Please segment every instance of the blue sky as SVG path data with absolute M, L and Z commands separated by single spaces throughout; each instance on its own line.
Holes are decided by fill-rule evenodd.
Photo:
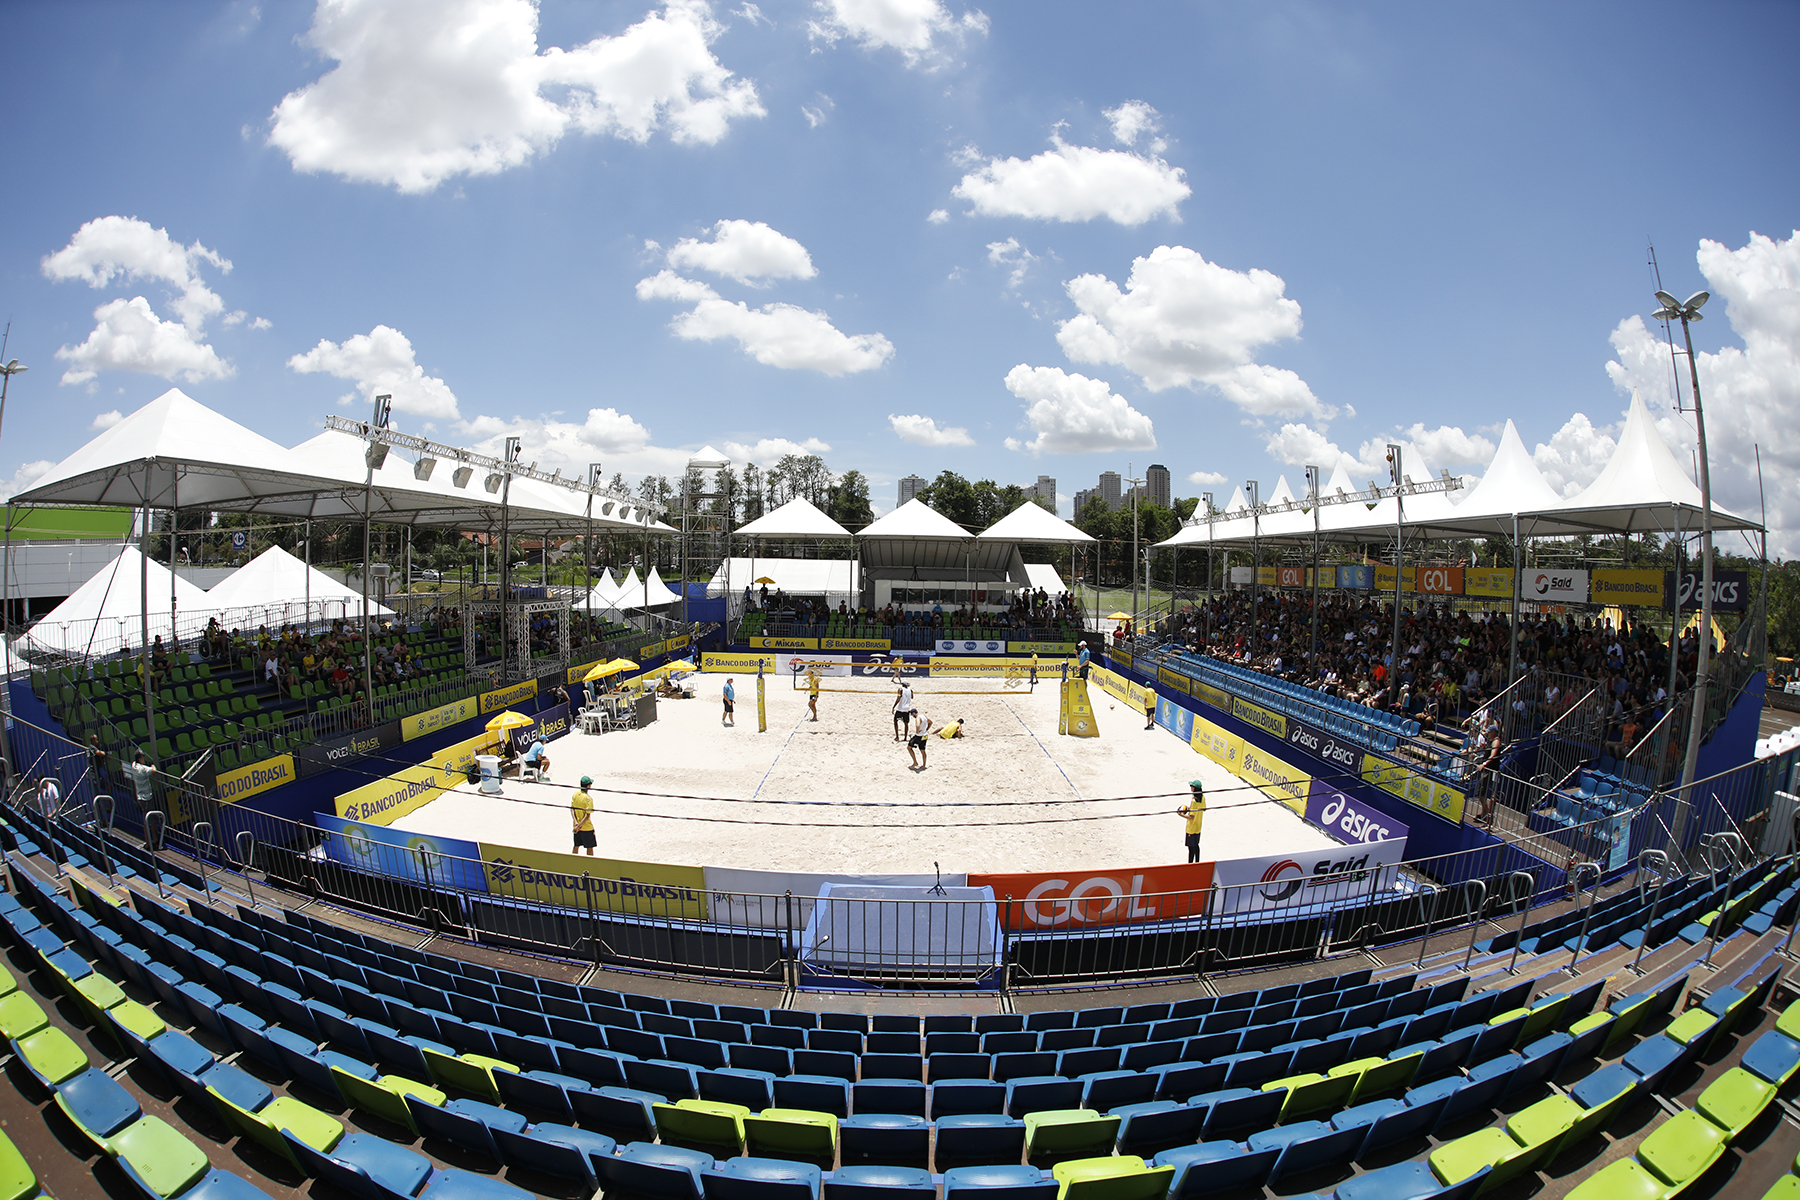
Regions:
M 1168 464 L 1179 496 L 1216 492 L 1343 460 L 1358 483 L 1396 434 L 1434 467 L 1478 474 L 1510 417 L 1556 487 L 1573 492 L 1597 473 L 1635 385 L 1679 449 L 1692 430 L 1669 406 L 1669 361 L 1651 312 L 1646 238 L 1654 239 L 1669 290 L 1720 295 L 1696 329 L 1721 501 L 1754 513 L 1753 447 L 1762 445 L 1773 526 L 1800 528 L 1800 240 L 1800 76 L 1791 67 L 1800 13 L 1792 4 L 1439 6 L 982 4 L 914 0 L 676 3 L 337 0 L 331 4 L 19 4 L 8 7 L 8 219 L 0 229 L 0 307 L 21 362 L 0 444 L 0 476 L 22 485 L 104 425 L 173 386 L 286 445 L 313 437 L 326 413 L 364 414 L 373 391 L 393 391 L 402 427 L 484 447 L 513 432 L 541 464 L 671 474 L 704 442 L 763 465 L 799 448 L 870 476 L 879 512 L 909 471 L 1026 483 L 1050 473 L 1065 499 L 1104 470 Z

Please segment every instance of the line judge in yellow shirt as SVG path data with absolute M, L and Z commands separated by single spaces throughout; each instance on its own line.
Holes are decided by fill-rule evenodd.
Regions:
M 1189 863 L 1198 863 L 1200 859 L 1200 841 L 1202 824 L 1205 813 L 1205 802 L 1202 780 L 1190 780 L 1191 797 L 1190 802 L 1175 811 L 1185 818 L 1185 842 Z
M 592 778 L 585 775 L 580 778 L 580 787 L 572 796 L 570 807 L 573 821 L 573 853 L 585 850 L 588 856 L 593 857 L 597 841 L 592 819 L 593 801 L 587 790 L 592 784 Z

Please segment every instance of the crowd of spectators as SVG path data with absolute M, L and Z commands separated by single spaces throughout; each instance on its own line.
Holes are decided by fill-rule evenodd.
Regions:
M 1315 653 L 1311 599 L 1308 594 L 1266 590 L 1258 596 L 1239 591 L 1182 607 L 1160 625 L 1157 634 L 1190 650 L 1262 671 L 1335 696 L 1418 720 L 1423 731 L 1446 725 L 1475 730 L 1491 700 L 1506 692 L 1505 707 L 1519 723 L 1534 724 L 1553 720 L 1597 687 L 1610 711 L 1606 740 L 1609 753 L 1625 755 L 1664 712 L 1668 697 L 1668 647 L 1660 635 L 1643 625 L 1617 629 L 1609 619 L 1541 614 L 1520 617 L 1518 667 L 1530 680 L 1508 691 L 1512 635 L 1508 613 L 1456 611 L 1443 604 L 1426 604 L 1401 614 L 1398 664 L 1393 663 L 1393 606 L 1371 596 L 1344 593 L 1320 597 Z M 1684 688 L 1694 669 L 1699 642 L 1691 629 L 1678 645 L 1676 688 Z

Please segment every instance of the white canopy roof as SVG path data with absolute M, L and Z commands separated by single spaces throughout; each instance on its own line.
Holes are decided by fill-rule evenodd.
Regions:
M 723 595 L 728 577 L 733 590 L 740 596 L 745 585 L 758 592 L 761 587 L 754 580 L 766 577 L 775 581 L 769 586 L 771 593 L 778 589 L 788 594 L 801 596 L 830 595 L 856 596 L 858 586 L 858 564 L 852 560 L 732 557 L 729 561 L 729 575 L 723 563 L 708 585 L 708 596 Z
M 171 638 L 171 572 L 153 560 L 146 562 L 135 547 L 125 544 L 112 564 L 89 579 L 27 631 L 20 641 L 30 650 L 97 656 L 142 646 L 145 580 L 147 576 L 149 636 Z M 177 576 L 173 581 L 174 602 L 184 621 L 193 613 L 212 608 L 205 592 Z
M 1060 543 L 1091 543 L 1097 539 L 1033 501 L 1027 501 L 997 521 L 978 536 L 983 539 L 1019 542 Z
M 1594 482 L 1563 506 L 1574 518 L 1589 526 L 1618 530 L 1674 530 L 1674 511 L 1682 511 L 1681 526 L 1690 531 L 1699 528 L 1702 499 L 1699 489 L 1662 438 L 1640 396 L 1634 391 L 1630 408 L 1614 454 Z M 1713 504 L 1712 513 L 1714 529 L 1755 529 L 1758 524 Z
M 1453 513 L 1435 528 L 1448 532 L 1459 532 L 1487 536 L 1511 537 L 1514 515 L 1521 518 L 1520 532 L 1535 536 L 1573 535 L 1589 531 L 1585 526 L 1547 515 L 1567 508 L 1567 503 L 1545 480 L 1522 441 L 1513 422 L 1508 419 L 1495 454 L 1481 480 L 1455 505 Z
M 1032 589 L 1041 589 L 1049 595 L 1054 596 L 1068 591 L 1055 567 L 1049 564 L 1026 563 L 1025 568 L 1029 585 Z
M 652 608 L 678 602 L 681 598 L 679 594 L 666 586 L 661 579 L 657 568 L 653 566 L 648 577 L 641 587 L 629 590 L 621 595 L 621 600 L 625 607 L 636 609 Z
M 850 532 L 803 497 L 796 497 L 783 505 L 744 525 L 735 531 L 736 535 L 776 539 L 805 539 L 850 538 Z
M 287 450 L 172 388 L 104 431 L 63 460 L 43 478 L 11 501 L 15 505 L 37 503 L 104 505 L 163 508 L 237 507 L 263 496 L 295 494 L 330 484 L 315 478 L 293 462 Z
M 971 535 L 960 526 L 915 498 L 865 527 L 858 536 L 863 539 L 967 540 Z
M 620 605 L 618 585 L 613 579 L 609 569 L 602 567 L 600 571 L 600 577 L 591 589 L 588 597 L 585 602 L 577 607 L 585 607 L 590 606 L 597 609 L 617 609 Z
M 290 610 L 295 614 L 303 614 L 308 598 L 316 605 L 322 602 L 344 602 L 352 606 L 344 611 L 351 616 L 360 616 L 362 600 L 361 593 L 314 569 L 278 546 L 271 546 L 249 563 L 239 569 L 204 594 L 204 605 L 214 609 Z M 391 610 L 371 600 L 368 609 L 372 616 L 391 616 Z M 279 614 L 257 619 L 256 624 L 275 624 L 292 618 Z M 250 623 L 247 619 L 226 622 L 239 625 Z

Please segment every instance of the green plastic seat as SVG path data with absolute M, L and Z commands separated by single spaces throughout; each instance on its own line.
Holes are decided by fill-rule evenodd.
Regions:
M 1675 1018 L 1663 1031 L 1664 1035 L 1685 1045 L 1706 1034 L 1718 1023 L 1718 1018 L 1700 1008 L 1691 1008 Z
M 154 1115 L 145 1115 L 108 1140 L 109 1153 L 128 1166 L 148 1190 L 157 1197 L 170 1197 L 187 1189 L 211 1169 L 206 1154 L 185 1136 Z
M 1788 1006 L 1777 1019 L 1775 1029 L 1794 1040 L 1800 1041 L 1800 999 Z
M 1664 1121 L 1640 1145 L 1637 1158 L 1654 1176 L 1678 1190 L 1699 1177 L 1725 1152 L 1727 1133 L 1696 1111 L 1686 1110 Z
M 278 1096 L 254 1113 L 241 1107 L 209 1086 L 208 1091 L 226 1124 L 239 1135 L 250 1139 L 300 1169 L 304 1169 L 281 1134 L 284 1129 L 305 1144 L 321 1152 L 328 1150 L 343 1136 L 344 1126 L 333 1117 L 288 1096 Z
M 47 1016 L 40 1005 L 30 996 L 22 992 L 15 992 L 0 998 L 0 1035 L 9 1040 L 21 1038 L 45 1027 L 48 1023 Z
M 1398 1058 L 1377 1060 L 1359 1075 L 1356 1088 L 1346 1103 L 1346 1108 L 1371 1100 L 1397 1095 L 1409 1086 L 1424 1056 L 1422 1051 Z M 1356 1064 L 1344 1064 L 1331 1069 L 1327 1074 L 1336 1074 Z
M 1491 1166 L 1492 1173 L 1484 1187 L 1496 1179 L 1509 1179 L 1521 1172 L 1536 1155 L 1538 1148 L 1523 1146 L 1502 1128 L 1489 1126 L 1454 1140 L 1432 1151 L 1428 1159 L 1431 1169 L 1444 1184 L 1453 1186 Z
M 344 1100 L 357 1110 L 398 1125 L 417 1135 L 418 1131 L 412 1113 L 405 1100 L 407 1094 L 415 1095 L 428 1103 L 442 1108 L 448 1101 L 443 1091 L 400 1076 L 384 1075 L 373 1081 L 352 1074 L 335 1065 L 329 1065 L 330 1074 Z
M 1695 1110 L 1726 1132 L 1726 1142 L 1732 1142 L 1774 1101 L 1778 1088 L 1740 1067 L 1733 1066 L 1700 1093 L 1695 1102 Z
M 1763 1200 L 1800 1200 L 1800 1177 L 1790 1174 L 1782 1177 L 1764 1194 Z
M 1594 1174 L 1567 1193 L 1567 1200 L 1669 1200 L 1681 1189 L 1665 1183 L 1633 1159 L 1622 1159 L 1611 1164 Z
M 22 1154 L 8 1137 L 0 1132 L 0 1200 L 30 1200 L 39 1194 L 37 1179 Z
M 433 1082 L 487 1097 L 497 1102 L 500 1096 L 491 1071 L 496 1068 L 520 1074 L 522 1067 L 496 1058 L 473 1053 L 452 1057 L 430 1047 L 422 1047 L 422 1053 L 433 1078 Z
M 1607 1024 L 1615 1019 L 1613 1014 L 1604 1010 L 1588 1014 L 1571 1025 L 1568 1031 L 1572 1037 L 1577 1037 L 1594 1029 Z
M 4 965 L 0 965 L 0 996 L 10 995 L 17 990 L 16 980 L 10 971 L 6 969 Z
M 162 1034 L 167 1027 L 164 1021 L 151 1009 L 131 999 L 127 999 L 109 1008 L 106 1015 L 114 1023 L 139 1040 L 148 1041 Z
M 87 1068 L 90 1062 L 85 1052 L 60 1029 L 53 1026 L 46 1026 L 16 1041 L 18 1052 L 33 1072 L 52 1086 L 65 1082 Z
M 1059 1161 L 1063 1159 L 1100 1156 L 1111 1150 L 1123 1119 L 1119 1116 L 1103 1116 L 1095 1110 L 1074 1109 L 1070 1110 L 1051 1110 L 1025 1114 L 1026 1158 Z
M 1057 1200 L 1164 1200 L 1173 1177 L 1175 1166 L 1150 1167 L 1141 1157 L 1120 1155 L 1116 1156 L 1065 1160 L 1052 1167 L 1052 1176 L 1059 1185 Z
M 126 1001 L 127 997 L 118 985 L 100 974 L 94 973 L 64 985 L 78 1004 L 85 1009 L 93 1024 L 104 1024 L 103 1017 L 106 1011 Z
M 1598 1130 L 1608 1125 L 1629 1096 L 1633 1094 L 1634 1088 L 1628 1084 L 1620 1089 L 1618 1093 L 1596 1104 L 1593 1108 L 1586 1110 L 1548 1152 L 1543 1161 L 1547 1163 L 1553 1162 L 1565 1151 L 1575 1146 Z
M 1286 1088 L 1289 1092 L 1283 1102 L 1279 1118 L 1283 1122 L 1289 1122 L 1322 1110 L 1335 1110 L 1346 1105 L 1358 1082 L 1358 1075 L 1353 1073 L 1333 1076 L 1305 1074 L 1265 1083 L 1260 1090 L 1269 1091 Z
M 1612 1013 L 1614 1022 L 1602 1049 L 1602 1056 L 1610 1057 L 1615 1049 L 1635 1033 L 1648 1016 L 1653 993 L 1646 993 L 1638 997 L 1621 1011 Z
M 1571 998 L 1569 994 L 1565 993 L 1541 1001 L 1531 1008 L 1516 1045 L 1528 1045 L 1546 1033 L 1555 1030 L 1563 1018 Z
M 838 1141 L 838 1119 L 830 1113 L 808 1110 L 770 1108 L 741 1118 L 746 1153 L 753 1156 L 806 1161 L 825 1164 L 827 1168 L 835 1163 Z
M 717 1158 L 731 1158 L 743 1153 L 746 1119 L 752 1111 L 744 1105 L 693 1099 L 683 1099 L 672 1104 L 658 1103 L 652 1105 L 653 1115 L 660 1140 L 667 1143 L 714 1153 Z

